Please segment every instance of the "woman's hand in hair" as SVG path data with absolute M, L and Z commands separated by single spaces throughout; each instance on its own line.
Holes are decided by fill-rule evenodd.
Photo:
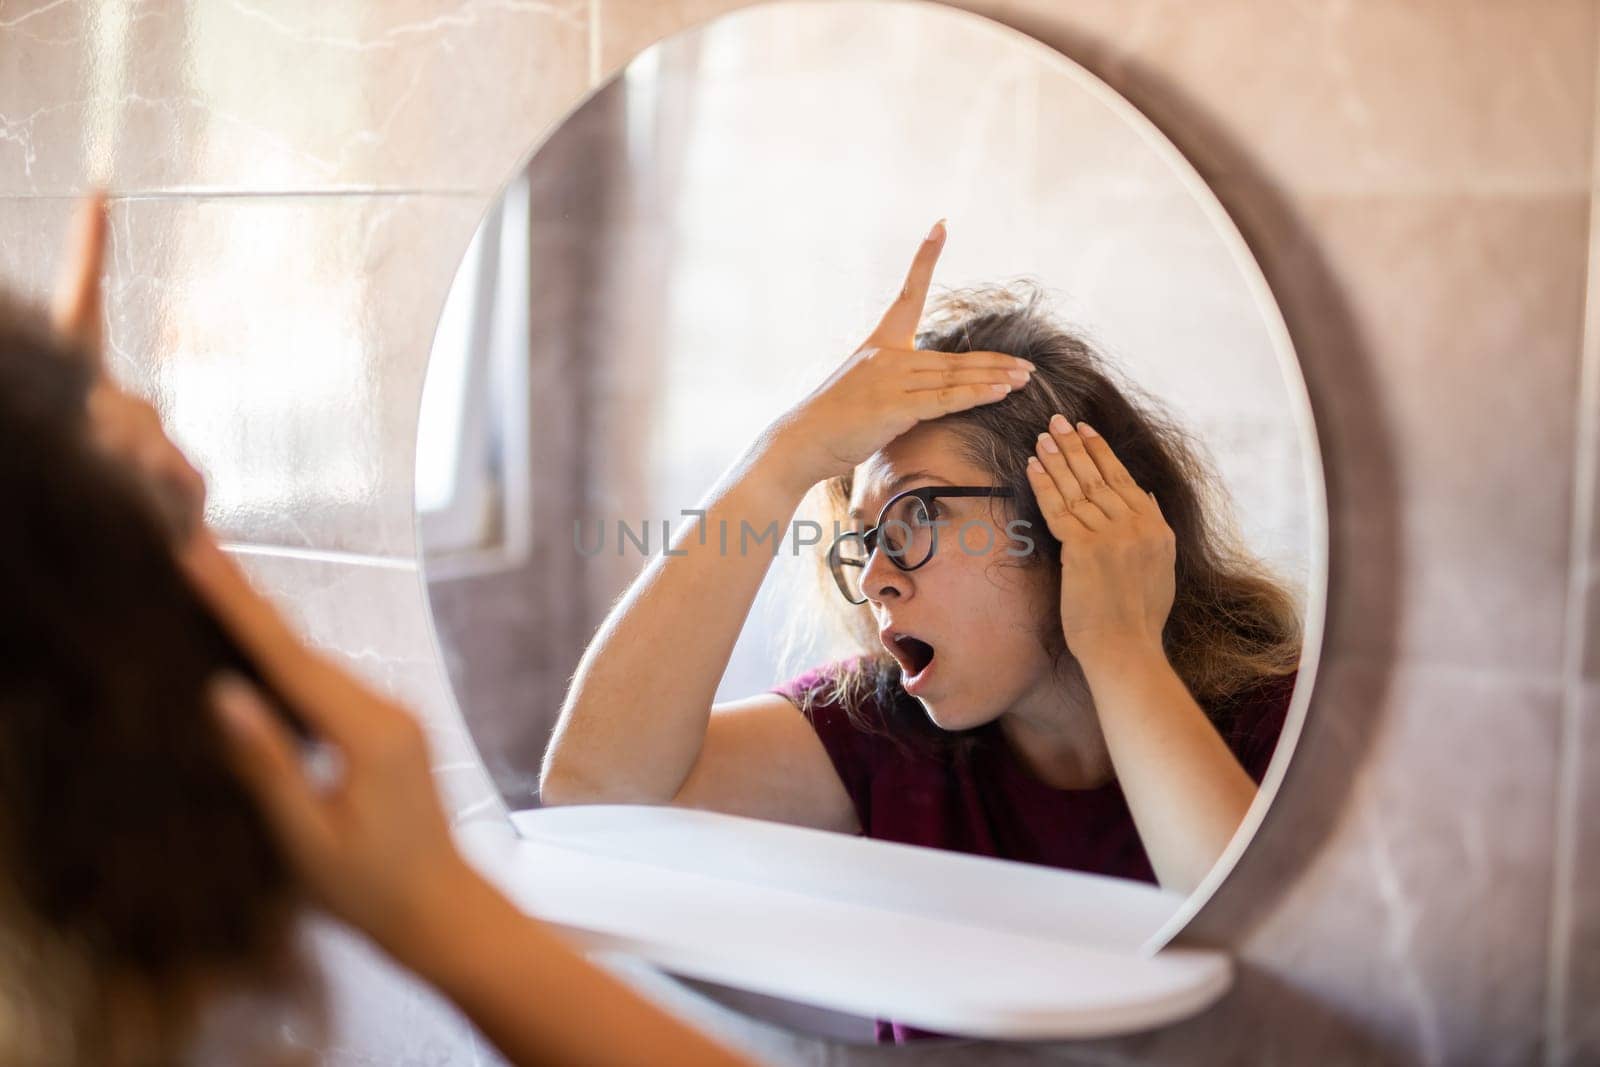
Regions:
M 107 232 L 106 199 L 97 192 L 80 203 L 53 308 L 54 328 L 77 357 L 91 360 L 97 379 L 88 399 L 88 428 L 94 444 L 133 469 L 179 537 L 178 554 L 198 592 L 296 713 L 338 752 L 343 771 L 336 783 L 319 789 L 303 771 L 295 739 L 258 693 L 238 678 L 220 681 L 215 696 L 241 776 L 252 786 L 303 882 L 325 907 L 387 943 L 401 936 L 421 897 L 466 869 L 455 849 L 433 784 L 421 729 L 405 710 L 382 698 L 302 643 L 203 529 L 204 480 L 166 434 L 158 411 L 113 383 L 102 362 L 103 279 Z
M 332 661 L 304 645 L 273 608 L 252 589 L 235 563 L 202 533 L 182 558 L 192 584 L 284 702 L 300 717 L 332 756 L 331 782 L 309 772 L 295 737 L 265 695 L 235 676 L 217 680 L 213 695 L 236 771 L 257 798 L 300 879 L 320 907 L 362 929 L 399 959 L 415 964 L 421 938 L 449 908 L 448 902 L 478 879 L 456 850 L 431 774 L 428 748 L 422 727 L 405 708 L 376 693 Z
M 1137 485 L 1104 438 L 1083 422 L 1077 431 L 1057 413 L 1028 461 L 1028 479 L 1052 534 L 1061 542 L 1061 619 L 1068 648 L 1083 670 L 1117 779 L 1155 873 L 1164 888 L 1185 893 L 1195 890 L 1220 856 L 1255 798 L 1255 785 L 1166 656 L 1161 637 L 1175 597 L 1176 542 L 1156 500 Z
M 1128 652 L 1162 654 L 1162 634 L 1175 597 L 1175 539 L 1154 498 L 1138 486 L 1105 440 L 1086 423 L 1079 423 L 1080 433 L 1059 413 L 1036 441 L 1036 455 L 1029 458 L 1027 475 L 1050 531 L 1061 544 L 1061 610 L 1063 630 L 1070 651 L 1081 662 Z
M 521 912 L 466 862 L 456 848 L 432 778 L 425 734 L 406 709 L 372 691 L 336 664 L 304 645 L 272 606 L 257 594 L 231 559 L 201 530 L 180 557 L 195 590 L 281 698 L 337 756 L 333 781 L 307 773 L 295 739 L 264 694 L 235 676 L 216 680 L 212 694 L 234 768 L 259 803 L 293 869 L 318 905 L 368 934 L 379 946 L 447 994 L 514 1064 L 650 1064 L 665 1067 L 743 1067 L 750 1062 L 641 998 L 619 980 L 587 962 L 555 933 Z
M 148 402 L 121 389 L 108 375 L 102 358 L 103 280 L 107 230 L 106 204 L 103 194 L 95 192 L 80 203 L 53 303 L 53 320 L 57 332 L 75 354 L 91 361 L 96 377 L 88 399 L 88 423 L 91 439 L 99 449 L 131 467 L 150 493 L 151 501 L 180 542 L 203 524 L 205 485 L 203 477 L 167 436 L 158 413 Z
M 331 695 L 294 702 L 333 753 L 331 782 L 309 772 L 295 738 L 262 693 L 238 677 L 225 677 L 215 683 L 212 697 L 226 730 L 234 768 L 257 799 L 299 879 L 320 907 L 362 930 L 402 962 L 418 967 L 429 954 L 428 936 L 455 901 L 472 898 L 479 876 L 469 868 L 454 846 L 432 777 L 424 732 L 407 711 L 375 695 L 336 683 L 330 689 L 348 690 L 343 698 Z
M 828 477 L 845 473 L 920 422 L 996 401 L 1027 383 L 1035 366 L 1030 362 L 1002 353 L 982 351 L 951 353 L 915 350 L 915 337 L 935 267 L 946 238 L 945 226 L 942 220 L 934 226 L 917 251 L 901 291 L 865 342 L 804 400 L 780 417 L 768 431 L 770 441 L 801 491 Z

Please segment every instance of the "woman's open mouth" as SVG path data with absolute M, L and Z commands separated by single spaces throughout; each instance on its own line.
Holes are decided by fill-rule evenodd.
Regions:
M 901 666 L 903 675 L 902 683 L 907 691 L 913 695 L 929 674 L 937 652 L 932 644 L 907 632 L 895 630 L 882 632 L 879 640 Z

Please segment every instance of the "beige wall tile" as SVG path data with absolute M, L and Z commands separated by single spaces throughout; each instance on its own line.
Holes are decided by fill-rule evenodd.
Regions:
M 1088 67 L 1133 101 L 1182 145 L 1207 178 L 1258 173 L 1299 193 L 1398 191 L 1494 194 L 1588 186 L 1597 33 L 1594 6 L 1587 0 L 1539 0 L 1510 4 L 1495 0 L 1319 0 L 1291 5 L 1264 0 L 1211 0 L 1201 8 L 1181 0 L 1092 0 L 1063 4 L 1050 0 L 981 0 L 967 5 L 1036 36 Z
M 1590 469 L 1595 475 L 1595 484 L 1591 487 L 1589 529 L 1591 539 L 1588 549 L 1588 568 L 1586 588 L 1582 585 L 1576 586 L 1576 592 L 1585 602 L 1583 621 L 1587 629 L 1581 648 L 1582 659 L 1579 667 L 1582 678 L 1587 681 L 1600 681 L 1600 396 L 1591 395 L 1578 398 L 1580 403 L 1589 414 L 1591 438 L 1579 446 L 1591 448 Z M 1592 365 L 1589 372 L 1598 379 L 1593 387 L 1600 393 L 1600 338 L 1591 338 L 1592 349 L 1589 356 Z
M 1312 390 L 1329 481 L 1334 560 L 1330 608 L 1332 649 L 1351 654 L 1533 672 L 1555 670 L 1560 663 L 1575 432 L 1573 399 L 1580 352 L 1587 197 L 1579 195 L 1517 198 L 1408 197 L 1316 198 L 1293 210 L 1269 196 L 1223 183 L 1218 192 L 1245 226 L 1284 310 Z
M 0 20 L 0 195 L 59 193 L 99 178 L 119 191 L 238 189 L 286 191 L 381 188 L 493 190 L 537 138 L 579 98 L 588 82 L 588 0 L 370 3 L 137 3 L 132 0 L 67 0 L 7 6 Z
M 136 199 L 113 202 L 107 348 L 114 373 L 161 408 L 173 433 L 211 480 L 207 516 L 224 539 L 407 557 L 413 550 L 413 446 L 420 392 L 437 315 L 483 205 L 479 198 L 440 196 Z M 42 298 L 54 275 L 72 202 L 62 199 L 0 199 L 0 275 Z
M 1577 736 L 1567 736 L 1566 743 L 1580 746 L 1576 761 L 1581 771 L 1575 783 L 1573 852 L 1566 898 L 1569 907 L 1567 928 L 1555 932 L 1564 941 L 1565 965 L 1551 991 L 1564 997 L 1561 1014 L 1562 1030 L 1554 1037 L 1559 1063 L 1575 1065 L 1600 1061 L 1600 1018 L 1593 1009 L 1600 997 L 1600 898 L 1593 889 L 1600 879 L 1600 680 L 1591 678 L 1575 693 Z

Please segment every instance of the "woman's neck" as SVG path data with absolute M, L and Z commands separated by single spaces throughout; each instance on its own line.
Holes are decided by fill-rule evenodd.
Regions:
M 1000 731 L 1029 772 L 1048 786 L 1059 789 L 1088 789 L 1105 785 L 1116 777 L 1086 679 L 1076 661 L 1067 655 L 1060 668 L 999 718 Z

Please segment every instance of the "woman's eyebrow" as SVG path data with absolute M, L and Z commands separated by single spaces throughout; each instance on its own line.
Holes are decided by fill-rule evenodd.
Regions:
M 886 498 L 894 495 L 909 482 L 919 479 L 923 479 L 945 485 L 955 484 L 948 480 L 920 469 L 901 475 L 890 481 L 884 489 Z M 850 508 L 849 517 L 853 519 L 861 519 L 865 517 L 863 509 L 859 506 Z

